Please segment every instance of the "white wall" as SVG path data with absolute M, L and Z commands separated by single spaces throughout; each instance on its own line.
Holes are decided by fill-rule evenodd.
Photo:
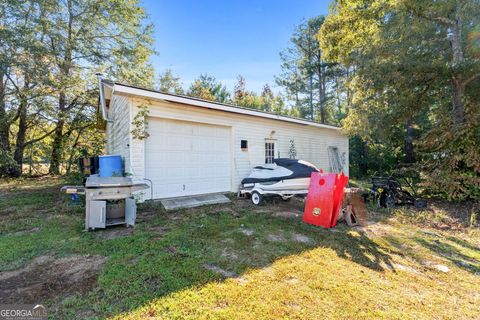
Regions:
M 130 107 L 130 98 L 123 96 L 113 95 L 110 104 L 110 108 L 108 112 L 109 118 L 113 120 L 113 122 L 107 122 L 107 139 L 106 148 L 107 154 L 120 155 L 124 158 L 126 168 L 130 166 L 130 150 L 128 146 L 130 142 L 130 114 L 131 116 Z
M 309 161 L 325 171 L 329 171 L 328 146 L 337 146 L 340 155 L 344 155 L 346 161 L 345 172 L 348 176 L 348 138 L 338 130 L 317 127 L 245 115 L 162 101 L 145 100 L 134 97 L 129 97 L 127 102 L 125 97 L 115 95 L 111 103 L 113 113 L 121 112 L 117 117 L 119 123 L 113 125 L 112 136 L 109 135 L 109 142 L 112 146 L 112 153 L 123 154 L 126 159 L 126 171 L 133 174 L 135 178 L 141 179 L 145 173 L 145 141 L 131 138 L 130 126 L 139 105 L 149 105 L 149 116 L 229 126 L 232 127 L 232 144 L 234 152 L 232 156 L 232 178 L 231 191 L 237 191 L 241 180 L 248 175 L 253 167 L 264 163 L 265 149 L 265 139 L 274 139 L 276 143 L 275 157 L 288 157 L 291 138 L 295 141 L 297 158 Z M 240 140 L 248 140 L 248 151 L 241 151 L 240 146 Z M 125 115 L 124 106 L 129 106 L 130 110 L 128 118 Z M 129 156 L 125 148 L 129 144 Z

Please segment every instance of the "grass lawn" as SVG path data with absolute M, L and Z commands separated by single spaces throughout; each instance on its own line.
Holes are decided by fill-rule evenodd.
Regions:
M 290 203 L 270 202 L 261 207 L 255 207 L 245 200 L 236 200 L 229 204 L 177 211 L 167 213 L 158 205 L 140 205 L 136 228 L 116 228 L 84 233 L 84 210 L 82 206 L 70 206 L 68 197 L 59 192 L 60 178 L 0 182 L 0 303 L 25 302 L 45 304 L 52 318 L 116 318 L 143 319 L 148 317 L 163 319 L 275 319 L 282 318 L 305 319 L 480 319 L 480 232 L 477 227 L 469 226 L 468 207 L 436 202 L 425 211 L 403 208 L 390 211 L 371 211 L 368 226 L 351 228 L 341 223 L 331 231 L 301 223 L 302 202 L 294 200 Z

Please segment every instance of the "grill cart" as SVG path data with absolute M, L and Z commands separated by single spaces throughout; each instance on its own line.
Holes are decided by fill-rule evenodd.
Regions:
M 85 230 L 93 230 L 97 228 L 104 228 L 115 225 L 119 225 L 134 226 L 136 217 L 136 205 L 133 193 L 150 187 L 143 183 L 134 183 L 132 179 L 128 177 L 101 177 L 97 175 L 91 175 L 86 180 L 85 186 L 65 186 L 60 189 L 67 194 L 81 194 L 85 195 L 85 208 L 86 212 L 85 217 Z

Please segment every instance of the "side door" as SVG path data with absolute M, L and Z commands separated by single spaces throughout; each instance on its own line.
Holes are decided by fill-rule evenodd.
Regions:
M 134 198 L 126 198 L 125 201 L 125 222 L 126 224 L 131 226 L 135 225 L 136 215 L 136 203 Z
M 100 228 L 105 228 L 106 226 L 106 201 L 95 201 L 91 200 L 93 201 L 89 201 L 89 205 L 88 224 L 88 228 L 93 228 L 91 229 Z

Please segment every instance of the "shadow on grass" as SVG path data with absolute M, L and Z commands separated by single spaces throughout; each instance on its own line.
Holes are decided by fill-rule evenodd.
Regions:
M 299 218 L 274 217 L 270 211 L 275 207 L 267 206 L 259 208 L 248 206 L 238 206 L 234 204 L 169 212 L 143 222 L 136 227 L 135 233 L 144 240 L 138 241 L 129 236 L 124 239 L 110 240 L 111 250 L 118 253 L 111 257 L 100 278 L 100 284 L 104 301 L 115 301 L 116 311 L 133 310 L 154 299 L 194 286 L 202 286 L 213 281 L 221 281 L 226 278 L 240 276 L 251 269 L 261 269 L 269 266 L 280 258 L 295 255 L 318 248 L 327 248 L 335 251 L 340 257 L 379 272 L 386 268 L 394 270 L 390 257 L 362 231 L 357 232 L 342 225 L 334 232 L 302 223 Z M 125 242 L 129 237 L 132 241 L 128 248 L 121 249 Z M 145 212 L 149 217 L 151 209 L 139 214 L 141 221 Z
M 480 261 L 470 256 L 465 254 L 460 251 L 461 249 L 455 247 L 441 240 L 434 240 L 419 238 L 415 238 L 416 242 L 421 245 L 435 253 L 450 261 L 459 267 L 471 273 L 476 274 L 480 273 Z M 469 244 L 469 243 L 462 240 L 449 237 L 448 240 L 452 241 L 462 248 L 462 247 L 480 253 L 480 249 Z
M 100 255 L 109 257 L 98 278 L 98 288 L 88 293 L 69 297 L 57 297 L 49 306 L 55 306 L 56 317 L 75 318 L 90 310 L 96 316 L 112 315 L 135 309 L 154 299 L 194 286 L 201 286 L 213 281 L 221 281 L 230 275 L 239 276 L 252 269 L 265 268 L 282 257 L 296 255 L 317 248 L 327 248 L 335 251 L 338 256 L 376 271 L 381 271 L 386 268 L 394 270 L 389 255 L 361 230 L 353 230 L 342 225 L 334 232 L 302 223 L 301 218 L 301 204 L 268 204 L 263 207 L 255 207 L 243 201 L 234 201 L 230 204 L 166 212 L 157 204 L 139 206 L 138 223 L 132 232 L 120 232 L 119 228 L 93 232 L 83 232 L 83 208 L 69 209 L 65 204 L 68 200 L 58 203 L 58 191 L 49 186 L 42 193 L 40 188 L 28 197 L 22 191 L 9 204 L 21 212 L 27 203 L 32 213 L 49 204 L 56 213 L 48 220 L 30 220 L 25 220 L 25 229 L 36 227 L 41 223 L 39 231 L 9 236 L 2 238 L 3 246 L 9 250 L 2 263 L 16 265 L 13 259 L 26 262 L 36 256 L 47 254 L 56 256 L 83 255 Z M 274 212 L 296 212 L 295 216 L 289 217 L 274 216 Z M 8 215 L 9 219 L 15 219 L 15 212 Z M 104 236 L 110 232 L 114 236 Z

